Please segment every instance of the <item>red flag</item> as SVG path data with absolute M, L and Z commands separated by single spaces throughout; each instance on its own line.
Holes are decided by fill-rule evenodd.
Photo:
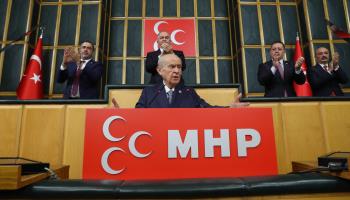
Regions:
M 41 34 L 33 54 L 30 58 L 30 60 L 28 64 L 17 89 L 17 98 L 22 100 L 27 99 L 39 99 L 43 98 L 43 93 L 42 72 L 42 34 Z
M 346 32 L 328 20 L 326 18 L 326 21 L 327 25 L 328 25 L 335 36 L 344 40 L 348 42 L 349 44 L 350 40 L 350 34 Z
M 295 82 L 293 83 L 295 92 L 296 92 L 297 96 L 312 96 L 312 93 L 310 85 L 308 81 L 307 76 L 304 84 L 300 85 L 296 84 Z M 300 44 L 299 37 L 298 35 L 296 38 L 295 52 L 294 57 L 294 62 L 295 64 L 299 57 L 304 57 Z M 307 66 L 305 62 L 305 60 L 302 64 L 301 68 L 303 73 L 305 74 L 305 77 L 307 74 Z

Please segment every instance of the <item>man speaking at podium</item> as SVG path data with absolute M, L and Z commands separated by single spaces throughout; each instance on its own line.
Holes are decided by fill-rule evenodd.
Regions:
M 182 61 L 177 55 L 173 54 L 165 54 L 160 57 L 158 62 L 157 71 L 162 79 L 162 82 L 155 85 L 149 86 L 144 88 L 140 97 L 136 105 L 136 108 L 201 108 L 220 107 L 224 106 L 213 106 L 209 104 L 202 99 L 200 97 L 193 88 L 180 84 L 182 75 Z M 240 94 L 230 106 L 231 107 L 236 107 L 247 106 L 248 103 L 239 103 Z

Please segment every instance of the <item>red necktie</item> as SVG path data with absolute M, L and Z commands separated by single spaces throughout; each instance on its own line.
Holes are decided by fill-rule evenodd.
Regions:
M 81 67 L 84 63 L 84 61 L 81 61 L 80 65 L 76 67 L 78 68 L 77 69 L 76 71 L 74 80 L 72 86 L 71 93 L 71 97 L 78 97 L 79 85 L 80 76 L 81 72 L 82 72 Z

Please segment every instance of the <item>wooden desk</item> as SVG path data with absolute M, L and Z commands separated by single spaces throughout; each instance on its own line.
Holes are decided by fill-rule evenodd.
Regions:
M 21 176 L 21 166 L 17 165 L 6 165 L 4 166 L 0 166 L 0 190 L 15 190 L 36 182 L 44 179 L 50 176 L 49 172 L 43 173 L 32 174 L 30 175 L 25 175 Z M 69 175 L 69 166 L 54 166 L 50 168 L 62 179 L 68 179 Z
M 311 170 L 316 169 L 318 167 L 318 163 L 317 162 L 307 161 L 298 162 L 292 161 L 292 168 L 293 172 L 299 172 Z M 350 174 L 349 169 L 348 171 L 336 172 L 324 172 L 331 175 L 340 177 L 346 179 L 350 180 Z

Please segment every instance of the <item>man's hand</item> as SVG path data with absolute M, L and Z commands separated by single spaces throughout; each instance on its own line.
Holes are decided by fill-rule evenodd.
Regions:
M 120 108 L 120 107 L 115 98 L 113 96 L 112 101 L 112 103 L 114 108 Z
M 275 57 L 272 57 L 273 66 L 275 66 L 277 68 L 281 67 L 281 65 L 277 56 L 273 56 Z
M 333 67 L 335 67 L 339 65 L 339 53 L 338 52 L 334 52 L 333 56 L 332 57 L 332 63 Z
M 295 64 L 295 68 L 296 70 L 300 70 L 300 69 L 302 65 L 305 60 L 305 58 L 303 57 L 299 57 Z
M 240 102 L 240 99 L 242 96 L 241 92 L 237 97 L 236 96 L 233 102 L 232 102 L 230 106 L 231 108 L 244 107 L 249 106 L 249 102 Z
M 164 51 L 164 54 L 169 54 L 173 53 L 173 48 L 171 44 L 169 43 L 163 43 L 161 46 L 161 47 Z
M 64 49 L 63 62 L 63 67 L 66 67 L 66 64 L 70 62 L 74 62 L 79 63 L 80 59 L 80 56 L 76 49 L 73 47 L 68 47 Z

